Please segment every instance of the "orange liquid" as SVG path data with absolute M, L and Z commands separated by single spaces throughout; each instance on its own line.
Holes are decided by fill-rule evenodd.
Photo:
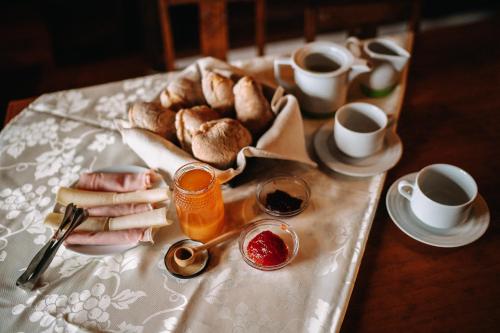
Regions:
M 212 184 L 212 175 L 203 169 L 194 169 L 188 171 L 181 175 L 178 182 L 181 189 L 192 192 L 202 191 L 199 193 L 185 193 L 177 188 L 174 195 L 177 213 L 182 231 L 189 237 L 195 240 L 205 242 L 220 234 L 224 226 L 224 207 L 220 185 L 216 178 Z

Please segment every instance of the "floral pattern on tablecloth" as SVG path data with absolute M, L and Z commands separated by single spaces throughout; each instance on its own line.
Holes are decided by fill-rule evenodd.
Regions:
M 242 260 L 236 241 L 227 242 L 211 250 L 213 258 L 206 272 L 197 278 L 185 280 L 172 277 L 164 268 L 163 257 L 168 246 L 183 238 L 177 223 L 156 233 L 155 246 L 138 246 L 122 253 L 100 257 L 83 256 L 62 247 L 43 277 L 39 289 L 26 293 L 15 286 L 15 281 L 52 232 L 43 225 L 44 216 L 54 208 L 56 188 L 72 184 L 80 173 L 114 165 L 145 165 L 122 141 L 118 132 L 113 130 L 115 119 L 126 119 L 127 104 L 135 101 L 155 99 L 168 82 L 169 74 L 155 75 L 97 86 L 42 95 L 0 133 L 0 291 L 2 330 L 16 332 L 69 332 L 86 331 L 131 332 L 327 332 L 339 330 L 378 201 L 385 175 L 355 180 L 292 162 L 261 161 L 254 169 L 251 179 L 235 188 L 226 187 L 224 193 L 228 223 L 235 225 L 264 217 L 255 204 L 255 189 L 259 182 L 286 171 L 304 178 L 312 189 L 311 203 L 301 215 L 287 220 L 297 231 L 301 243 L 298 257 L 286 268 L 272 272 L 264 272 L 251 268 Z M 305 121 L 306 136 L 310 140 L 321 123 L 317 121 Z M 267 78 L 272 72 L 272 61 L 264 60 L 258 69 L 267 68 Z
M 49 94 L 43 95 L 37 99 L 30 105 L 30 109 L 81 121 L 82 122 L 109 129 L 116 129 L 114 119 L 127 120 L 127 111 L 130 104 L 137 101 L 151 101 L 157 99 L 160 93 L 166 86 L 172 74 L 156 74 L 149 76 L 131 79 L 120 82 L 112 83 L 75 90 L 70 90 Z

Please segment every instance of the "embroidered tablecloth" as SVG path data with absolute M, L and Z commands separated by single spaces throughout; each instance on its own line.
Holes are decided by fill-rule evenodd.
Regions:
M 62 247 L 42 279 L 42 287 L 31 293 L 15 287 L 15 281 L 38 250 L 50 237 L 51 231 L 42 224 L 44 216 L 54 208 L 57 186 L 67 186 L 74 182 L 82 172 L 115 165 L 145 165 L 122 141 L 114 126 L 113 119 L 126 119 L 126 104 L 139 100 L 151 100 L 164 88 L 171 74 L 159 74 L 140 78 L 81 89 L 42 95 L 0 132 L 0 314 L 1 332 L 65 332 L 88 331 L 129 332 L 316 332 L 339 330 L 350 296 L 386 174 L 364 178 L 357 178 L 340 175 L 323 166 L 316 168 L 292 162 L 253 159 L 236 187 L 225 187 L 223 192 L 228 225 L 237 224 L 266 217 L 258 208 L 255 199 L 257 183 L 279 174 L 293 174 L 304 178 L 310 185 L 312 192 L 310 204 L 302 214 L 286 220 L 297 230 L 300 241 L 299 254 L 290 265 L 278 271 L 264 272 L 249 267 L 242 259 L 235 239 L 212 250 L 212 259 L 206 272 L 199 277 L 185 280 L 172 277 L 164 268 L 163 257 L 168 246 L 184 237 L 176 224 L 162 229 L 156 236 L 155 246 L 139 246 L 122 253 L 100 257 L 83 256 Z M 272 80 L 272 58 L 267 57 L 235 64 L 265 79 Z M 398 113 L 404 88 L 399 86 L 391 96 L 375 101 L 389 113 Z M 311 158 L 318 160 L 312 148 L 313 134 L 326 120 L 305 120 L 304 125 Z

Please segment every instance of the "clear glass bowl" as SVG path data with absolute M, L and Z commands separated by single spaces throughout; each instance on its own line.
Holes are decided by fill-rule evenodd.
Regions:
M 264 219 L 249 224 L 241 233 L 239 239 L 239 248 L 245 262 L 252 267 L 261 270 L 267 271 L 279 269 L 289 264 L 297 255 L 299 247 L 299 240 L 297 235 L 290 225 L 282 221 L 274 219 Z M 247 251 L 248 243 L 257 235 L 266 230 L 270 231 L 280 237 L 286 245 L 288 249 L 288 258 L 283 262 L 277 265 L 269 266 L 260 265 L 254 262 L 248 255 Z
M 295 176 L 278 176 L 270 179 L 258 185 L 257 190 L 257 202 L 260 208 L 269 215 L 279 217 L 289 217 L 297 215 L 303 211 L 308 205 L 310 197 L 310 189 L 307 183 L 302 178 Z M 266 201 L 267 195 L 276 191 L 279 190 L 286 192 L 291 196 L 303 200 L 299 208 L 295 210 L 283 212 L 281 211 L 269 209 L 266 205 Z

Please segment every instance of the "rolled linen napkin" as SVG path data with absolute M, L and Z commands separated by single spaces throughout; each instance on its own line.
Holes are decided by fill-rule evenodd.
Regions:
M 102 206 L 92 207 L 87 209 L 90 216 L 95 216 L 114 217 L 127 215 L 140 213 L 152 210 L 153 208 L 151 204 L 147 203 L 131 203 L 129 204 L 123 204 L 107 206 Z
M 145 190 L 151 187 L 154 180 L 155 174 L 153 170 L 149 170 L 141 173 L 109 173 L 99 172 L 85 173 L 81 174 L 75 188 L 79 189 L 99 191 L 122 192 L 127 192 L 141 190 Z
M 78 226 L 75 228 L 75 232 L 80 231 L 103 231 L 107 229 L 107 224 L 109 217 L 94 217 L 90 216 Z M 62 221 L 64 214 L 58 213 L 49 213 L 45 218 L 44 225 L 48 226 L 55 230 L 55 229 L 59 228 L 60 224 Z
M 78 206 L 87 208 L 101 206 L 134 203 L 152 203 L 164 201 L 169 199 L 169 188 L 161 188 L 123 193 L 94 191 L 80 190 L 71 188 L 61 187 L 58 191 L 56 197 L 57 202 L 63 205 L 68 205 L 69 203 L 73 203 Z
M 152 227 L 160 227 L 172 224 L 173 220 L 167 219 L 167 208 L 161 208 L 141 213 L 117 217 L 90 217 L 75 229 L 77 231 L 112 231 L 130 229 Z M 63 214 L 57 213 L 49 213 L 44 221 L 44 224 L 49 226 L 54 229 L 58 228 L 63 219 Z
M 135 244 L 139 242 L 148 242 L 153 243 L 152 228 L 138 228 L 134 229 L 131 229 L 115 231 L 81 232 L 74 232 L 68 236 L 64 244 L 73 245 L 114 245 Z

